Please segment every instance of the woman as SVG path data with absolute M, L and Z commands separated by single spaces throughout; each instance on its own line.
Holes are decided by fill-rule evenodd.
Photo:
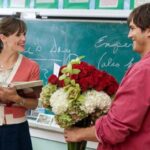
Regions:
M 39 65 L 35 62 L 20 54 L 20 52 L 23 52 L 25 48 L 25 44 L 26 26 L 24 22 L 11 16 L 3 18 L 0 22 L 0 150 L 9 150 L 7 149 L 16 150 L 32 150 L 31 140 L 30 138 L 29 129 L 25 114 L 28 109 L 35 109 L 38 103 L 37 99 L 33 98 L 25 98 L 17 94 L 15 88 L 9 87 L 5 87 L 5 85 L 9 85 L 11 82 L 18 81 L 24 81 L 39 80 Z

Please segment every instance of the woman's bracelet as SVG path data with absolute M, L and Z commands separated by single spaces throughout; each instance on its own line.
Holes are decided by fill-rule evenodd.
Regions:
M 26 101 L 23 97 L 19 103 L 18 102 L 19 106 L 25 106 L 25 101 Z

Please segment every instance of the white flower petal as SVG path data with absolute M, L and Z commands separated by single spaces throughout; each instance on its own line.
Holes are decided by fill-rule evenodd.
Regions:
M 67 98 L 68 96 L 66 92 L 65 92 L 63 88 L 58 89 L 56 92 L 53 93 L 50 99 L 50 103 L 52 107 L 52 111 L 56 114 L 60 114 L 63 113 L 67 110 L 68 106 L 68 102 Z
M 84 93 L 85 99 L 85 100 L 82 106 L 81 107 L 82 110 L 89 114 L 93 113 L 94 111 L 95 113 L 95 109 L 98 108 L 102 110 L 104 110 L 108 108 L 109 108 L 109 107 L 111 104 L 111 99 L 109 95 L 108 95 L 104 92 L 103 91 L 99 92 L 95 90 L 91 90 L 89 91 L 88 91 Z

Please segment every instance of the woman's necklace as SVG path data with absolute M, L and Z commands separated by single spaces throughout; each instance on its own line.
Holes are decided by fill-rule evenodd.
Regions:
M 10 65 L 6 66 L 8 65 L 2 65 L 4 64 L 0 63 L 0 70 L 8 70 L 12 68 L 13 68 L 14 64 Z

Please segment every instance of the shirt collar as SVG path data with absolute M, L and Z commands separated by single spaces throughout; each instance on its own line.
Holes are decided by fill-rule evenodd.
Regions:
M 142 57 L 142 61 L 143 60 L 150 57 L 150 51 Z

